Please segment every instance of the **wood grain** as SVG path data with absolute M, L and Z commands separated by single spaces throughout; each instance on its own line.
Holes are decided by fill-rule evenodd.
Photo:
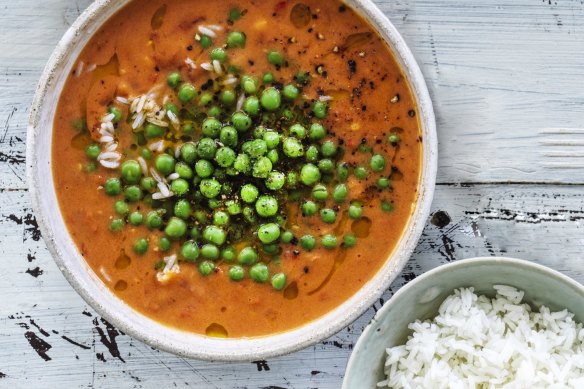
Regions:
M 503 1 L 421 0 L 375 1 L 403 34 L 419 62 L 426 77 L 436 108 L 440 145 L 440 169 L 433 216 L 412 259 L 383 299 L 352 325 L 326 341 L 295 354 L 256 363 L 222 364 L 186 360 L 152 349 L 119 332 L 95 314 L 71 288 L 56 267 L 44 245 L 32 214 L 24 174 L 25 136 L 28 110 L 37 80 L 56 42 L 91 0 L 0 0 L 0 228 L 0 387 L 91 387 L 302 388 L 339 388 L 352 346 L 373 314 L 394 291 L 418 275 L 445 262 L 473 256 L 500 255 L 520 257 L 548 265 L 584 283 L 584 266 L 581 259 L 584 210 L 584 49 L 584 4 L 578 0 L 531 0 Z

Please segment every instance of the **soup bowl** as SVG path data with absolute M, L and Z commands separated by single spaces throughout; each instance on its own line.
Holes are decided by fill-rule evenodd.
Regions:
M 39 83 L 31 110 L 27 142 L 27 170 L 34 209 L 45 241 L 59 268 L 73 287 L 97 312 L 124 332 L 152 346 L 178 355 L 206 360 L 221 360 L 226 361 L 253 360 L 285 354 L 307 347 L 332 335 L 356 319 L 377 299 L 399 273 L 409 258 L 421 234 L 429 214 L 434 189 L 437 164 L 437 149 L 435 123 L 431 102 L 423 77 L 411 53 L 395 28 L 377 7 L 369 0 L 350 0 L 345 3 L 365 18 L 387 43 L 404 72 L 418 106 L 423 150 L 423 160 L 417 201 L 399 243 L 373 278 L 366 283 L 357 293 L 333 310 L 318 319 L 293 330 L 268 336 L 249 338 L 220 339 L 187 332 L 165 326 L 139 313 L 126 304 L 104 285 L 83 258 L 70 235 L 60 212 L 52 169 L 51 145 L 53 141 L 52 125 L 60 94 L 79 54 L 92 35 L 115 13 L 130 0 L 98 0 L 93 2 L 65 34 L 50 59 Z
M 566 309 L 574 314 L 576 322 L 584 322 L 584 286 L 569 277 L 547 267 L 524 260 L 501 257 L 483 257 L 462 260 L 438 267 L 418 277 L 399 290 L 377 313 L 363 332 L 355 346 L 349 360 L 342 388 L 346 389 L 361 388 L 375 388 L 378 382 L 385 380 L 384 367 L 387 348 L 405 344 L 412 332 L 407 325 L 417 320 L 430 320 L 437 316 L 440 305 L 455 289 L 472 287 L 477 295 L 485 295 L 492 298 L 495 294 L 494 285 L 507 285 L 526 292 L 522 300 L 536 309 L 543 305 L 547 306 L 552 312 Z

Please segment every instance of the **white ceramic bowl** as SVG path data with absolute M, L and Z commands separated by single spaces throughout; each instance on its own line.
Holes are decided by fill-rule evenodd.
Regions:
M 408 328 L 408 324 L 418 319 L 423 320 L 432 319 L 437 315 L 439 306 L 456 289 L 464 287 L 474 287 L 476 293 L 494 297 L 493 285 L 501 284 L 515 287 L 526 292 L 523 301 L 535 307 L 544 305 L 553 310 L 562 310 L 566 308 L 573 313 L 579 322 L 584 322 L 584 286 L 564 275 L 547 267 L 523 260 L 498 257 L 487 257 L 462 260 L 438 267 L 418 277 L 399 290 L 376 314 L 362 334 L 354 348 L 348 364 L 342 388 L 346 389 L 375 388 L 377 383 L 385 378 L 383 368 L 386 355 L 386 348 L 404 344 L 411 332 Z
M 352 297 L 335 309 L 317 320 L 291 331 L 258 338 L 228 339 L 211 338 L 167 327 L 140 314 L 124 303 L 103 284 L 83 259 L 68 232 L 59 210 L 51 167 L 51 150 L 53 117 L 66 77 L 71 71 L 76 58 L 89 39 L 107 19 L 130 0 L 95 0 L 70 28 L 62 39 L 51 57 L 41 78 L 32 106 L 27 139 L 27 169 L 33 204 L 44 239 L 58 266 L 74 288 L 97 312 L 124 332 L 154 347 L 183 356 L 207 360 L 252 360 L 285 354 L 307 347 L 332 335 L 356 319 L 377 299 L 399 273 L 409 258 L 421 234 L 429 213 L 434 190 L 437 162 L 437 147 L 434 115 L 430 98 L 422 75 L 410 51 L 396 29 L 375 5 L 369 0 L 349 0 L 345 2 L 366 18 L 388 43 L 402 67 L 414 93 L 419 109 L 419 119 L 422 125 L 423 154 L 423 167 L 418 201 L 412 216 L 397 247 L 377 274 Z

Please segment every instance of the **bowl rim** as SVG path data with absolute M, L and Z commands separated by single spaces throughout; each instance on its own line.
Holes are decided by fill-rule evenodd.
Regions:
M 366 20 L 386 41 L 409 83 L 418 108 L 418 118 L 423 136 L 423 147 L 417 200 L 398 243 L 376 274 L 352 296 L 330 311 L 308 323 L 281 333 L 251 338 L 216 339 L 180 330 L 157 322 L 126 305 L 130 311 L 119 312 L 103 303 L 103 299 L 125 303 L 111 292 L 98 291 L 97 285 L 91 285 L 78 274 L 69 268 L 68 264 L 84 259 L 77 253 L 76 258 L 64 257 L 54 236 L 61 234 L 67 240 L 72 240 L 69 231 L 55 232 L 49 226 L 49 215 L 41 200 L 42 196 L 41 181 L 47 181 L 47 177 L 40 177 L 35 152 L 39 148 L 38 133 L 47 128 L 52 131 L 53 123 L 40 123 L 41 113 L 57 74 L 65 69 L 68 59 L 67 53 L 79 45 L 83 29 L 94 24 L 102 25 L 98 17 L 112 6 L 118 10 L 131 0 L 96 0 L 85 10 L 66 32 L 51 55 L 38 84 L 31 108 L 27 132 L 27 178 L 34 211 L 44 240 L 50 253 L 66 279 L 80 296 L 103 317 L 125 333 L 153 347 L 178 355 L 207 361 L 250 361 L 287 354 L 303 349 L 327 338 L 341 330 L 362 315 L 383 293 L 400 273 L 412 254 L 430 214 L 437 173 L 437 139 L 435 118 L 431 99 L 422 73 L 411 51 L 396 28 L 371 0 L 343 0 Z M 148 326 L 153 327 L 161 335 L 166 333 L 185 337 L 180 342 L 168 336 L 152 336 Z M 49 184 L 54 188 L 52 170 Z M 140 324 L 140 329 L 132 324 L 132 320 Z M 213 349 L 219 344 L 219 350 Z
M 347 363 L 343 380 L 342 389 L 349 389 L 347 385 L 349 375 L 355 368 L 357 361 L 356 353 L 363 344 L 365 340 L 374 334 L 374 324 L 384 316 L 401 297 L 429 278 L 431 278 L 437 274 L 452 270 L 461 267 L 487 265 L 511 266 L 525 268 L 545 274 L 547 276 L 554 278 L 579 291 L 584 295 L 584 286 L 572 278 L 552 268 L 524 259 L 509 257 L 498 257 L 476 257 L 458 260 L 438 266 L 422 274 L 402 287 L 386 301 L 386 303 L 379 309 L 371 320 L 365 327 L 354 346 L 350 357 Z

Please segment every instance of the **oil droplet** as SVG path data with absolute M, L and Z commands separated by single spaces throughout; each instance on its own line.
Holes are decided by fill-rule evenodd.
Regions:
M 206 335 L 211 337 L 222 338 L 226 338 L 228 337 L 228 333 L 226 329 L 221 325 L 217 323 L 211 323 L 206 329 Z
M 362 33 L 357 33 L 349 35 L 346 40 L 342 46 L 343 50 L 351 49 L 355 49 L 360 46 L 362 46 L 370 41 L 373 35 L 371 32 L 360 32 Z
M 222 307 L 221 310 L 221 312 L 226 312 L 227 308 L 226 307 Z
M 126 254 L 124 250 L 122 250 L 119 257 L 118 258 L 115 263 L 116 270 L 117 269 L 121 270 L 125 269 L 130 266 L 131 262 L 131 258 Z
M 355 236 L 359 238 L 365 238 L 369 236 L 372 223 L 370 219 L 365 217 L 362 218 L 357 220 L 352 223 L 351 229 Z
M 291 300 L 297 298 L 298 294 L 298 289 L 296 281 L 294 281 L 289 285 L 285 288 L 283 293 L 285 298 Z
M 124 291 L 126 290 L 128 286 L 127 282 L 123 280 L 120 280 L 115 284 L 114 289 L 119 292 Z
M 87 146 L 92 140 L 89 132 L 85 131 L 83 131 L 73 137 L 71 141 L 71 145 L 74 149 L 79 150 L 84 150 Z
M 290 15 L 290 19 L 293 25 L 297 28 L 302 28 L 308 25 L 312 19 L 311 11 L 309 7 L 305 4 L 299 3 L 294 6 L 291 11 Z
M 151 20 L 151 26 L 153 30 L 159 29 L 162 25 L 164 21 L 164 18 L 166 13 L 167 7 L 166 5 L 162 5 L 154 14 Z

